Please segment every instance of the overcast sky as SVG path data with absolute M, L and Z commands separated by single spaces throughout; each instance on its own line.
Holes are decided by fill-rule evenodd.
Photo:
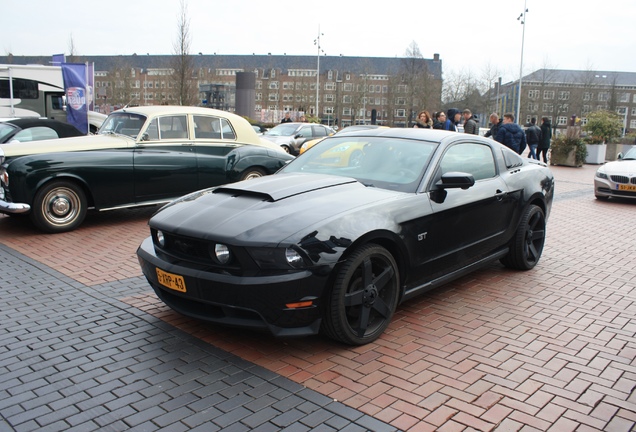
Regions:
M 185 0 L 190 21 L 191 53 L 301 55 L 317 56 L 318 49 L 314 43 L 320 28 L 322 52 L 331 56 L 402 57 L 414 41 L 426 59 L 440 53 L 444 74 L 470 71 L 477 76 L 486 69 L 497 70 L 505 82 L 519 78 L 523 27 L 517 18 L 527 6 L 523 63 L 524 75 L 542 67 L 573 69 L 636 72 L 636 0 L 606 0 L 595 2 L 563 0 L 479 0 L 382 2 L 349 0 L 323 0 L 318 2 L 235 0 Z M 156 54 L 172 54 L 177 35 L 179 0 L 118 0 L 96 1 L 74 0 L 1 0 L 0 48 L 4 55 L 49 55 L 68 52 L 71 38 L 77 55 Z

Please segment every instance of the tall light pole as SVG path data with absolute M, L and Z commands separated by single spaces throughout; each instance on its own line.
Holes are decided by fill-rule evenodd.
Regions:
M 320 44 L 320 37 L 325 34 L 320 33 L 320 25 L 318 28 L 318 35 L 314 42 L 317 47 L 317 64 L 316 87 L 316 91 L 315 110 L 315 114 L 320 120 L 319 109 L 319 100 L 320 78 L 320 55 L 322 51 Z
M 528 9 L 526 8 L 527 0 L 524 0 L 524 10 L 517 19 L 519 20 L 522 26 L 522 37 L 521 50 L 520 67 L 519 82 L 517 98 L 517 106 L 516 115 L 517 123 L 521 125 L 520 118 L 521 96 L 522 87 L 523 67 L 524 46 L 525 34 L 525 28 L 526 16 Z

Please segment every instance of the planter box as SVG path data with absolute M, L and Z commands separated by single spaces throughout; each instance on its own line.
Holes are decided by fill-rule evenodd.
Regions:
M 550 164 L 553 165 L 569 166 L 574 167 L 579 167 L 583 164 L 576 164 L 576 151 L 572 149 L 566 156 L 558 155 L 553 152 L 551 153 Z
M 606 154 L 607 146 L 606 144 L 586 144 L 587 148 L 588 154 L 585 161 L 586 164 L 601 164 L 605 163 L 605 158 Z

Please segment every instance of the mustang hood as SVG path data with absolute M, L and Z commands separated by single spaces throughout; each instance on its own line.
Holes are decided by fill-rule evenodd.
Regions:
M 132 147 L 136 144 L 132 138 L 120 135 L 89 135 L 85 136 L 27 142 L 21 142 L 1 144 L 0 149 L 5 157 L 13 157 L 44 153 L 76 151 Z
M 360 211 L 370 206 L 376 206 L 381 202 L 404 194 L 371 187 L 366 187 L 353 178 L 308 174 L 279 174 L 200 191 L 186 196 L 167 205 L 152 217 L 150 225 L 155 228 L 162 229 L 182 235 L 227 242 L 231 244 L 259 244 L 263 246 L 275 246 L 281 240 L 306 231 L 348 212 Z

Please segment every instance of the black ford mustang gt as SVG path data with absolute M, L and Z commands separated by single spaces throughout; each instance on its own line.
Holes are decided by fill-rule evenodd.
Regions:
M 323 333 L 346 344 L 360 345 L 373 341 L 385 331 L 399 303 L 498 259 L 506 267 L 529 271 L 538 263 L 544 246 L 546 225 L 553 198 L 554 180 L 549 168 L 537 161 L 524 159 L 497 142 L 472 135 L 421 129 L 376 129 L 339 134 L 322 141 L 274 175 L 199 191 L 170 203 L 157 212 L 149 221 L 151 236 L 142 243 L 137 253 L 144 274 L 160 299 L 176 311 L 191 317 L 228 325 L 267 330 L 280 337 Z

